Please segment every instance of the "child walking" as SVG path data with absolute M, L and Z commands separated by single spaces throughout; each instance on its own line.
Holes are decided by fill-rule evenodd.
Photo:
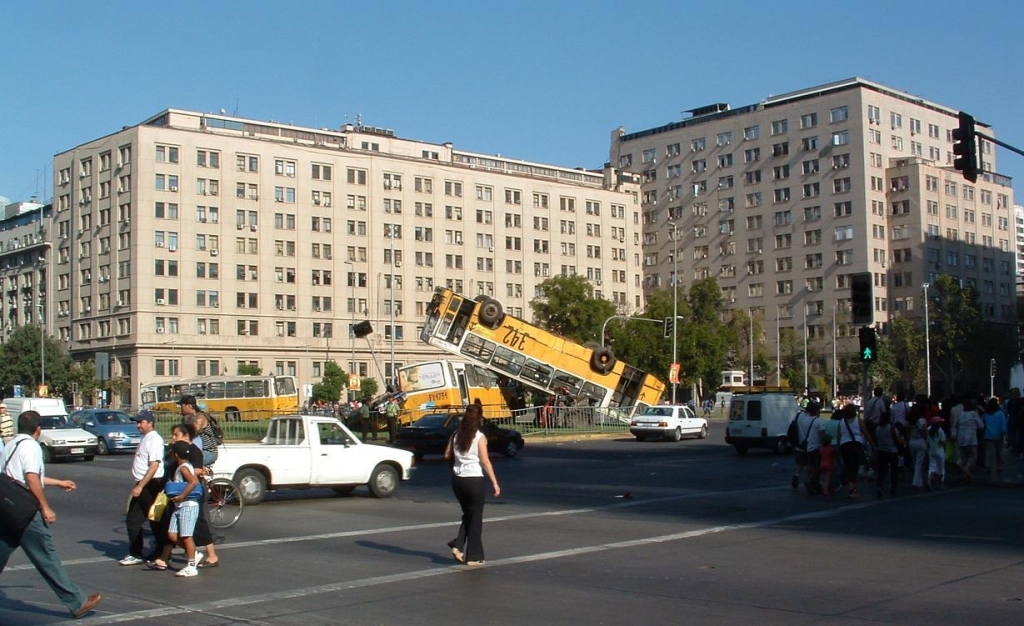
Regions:
M 167 563 L 175 545 L 183 547 L 186 553 L 188 564 L 176 573 L 176 577 L 193 577 L 198 575 L 198 563 L 202 556 L 197 554 L 193 534 L 199 515 L 199 503 L 196 494 L 201 496 L 202 490 L 192 466 L 188 459 L 190 443 L 178 440 L 169 446 L 178 464 L 173 481 L 187 483 L 180 494 L 169 499 L 175 506 L 168 531 L 168 540 L 159 559 L 154 560 L 151 565 L 154 569 L 167 569 Z

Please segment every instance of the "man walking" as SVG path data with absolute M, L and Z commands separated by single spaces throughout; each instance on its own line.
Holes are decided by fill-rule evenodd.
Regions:
M 15 436 L 15 430 L 16 430 L 13 418 L 8 411 L 8 407 L 4 403 L 0 402 L 0 437 L 2 437 L 2 443 L 6 444 L 12 440 Z
M 163 460 L 164 444 L 162 437 L 155 431 L 154 418 L 150 411 L 143 411 L 133 419 L 143 436 L 136 450 L 132 466 L 132 475 L 136 485 L 132 490 L 126 520 L 127 533 L 129 542 L 129 554 L 118 562 L 123 566 L 139 565 L 147 561 L 144 555 L 143 526 L 147 522 L 149 510 L 161 489 L 161 479 L 164 474 Z M 159 554 L 166 539 L 159 534 L 159 523 L 150 521 L 150 526 L 156 540 L 153 555 Z
M 392 397 L 385 411 L 386 418 L 389 436 L 389 444 L 393 444 L 395 441 L 397 429 L 398 418 L 400 411 L 400 407 L 397 398 Z
M 32 563 L 74 618 L 81 618 L 93 610 L 102 600 L 102 593 L 93 593 L 87 597 L 69 578 L 56 550 L 49 527 L 57 522 L 57 516 L 45 496 L 43 486 L 58 487 L 66 491 L 76 490 L 76 484 L 72 481 L 46 477 L 41 448 L 37 441 L 41 432 L 41 415 L 35 411 L 25 411 L 18 418 L 18 434 L 5 449 L 2 459 L 4 473 L 28 488 L 39 504 L 39 509 L 26 528 L 19 534 L 10 529 L 0 527 L 0 572 L 2 572 L 15 549 L 20 546 Z

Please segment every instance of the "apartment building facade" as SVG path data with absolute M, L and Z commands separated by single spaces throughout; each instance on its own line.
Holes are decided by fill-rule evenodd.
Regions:
M 3 296 L 0 300 L 0 341 L 5 342 L 17 327 L 46 322 L 46 304 L 52 275 L 50 269 L 51 234 L 48 227 L 51 215 L 51 206 L 32 201 L 11 203 L 0 207 L 0 287 L 3 291 Z
M 957 126 L 957 111 L 858 77 L 768 98 L 756 104 L 734 109 L 723 103 L 695 109 L 682 121 L 627 134 L 621 127 L 611 134 L 610 163 L 641 175 L 644 249 L 643 283 L 645 290 L 686 286 L 709 276 L 718 279 L 727 308 L 746 310 L 764 323 L 764 340 L 775 364 L 781 329 L 806 332 L 815 354 L 811 371 L 830 372 L 834 322 L 840 354 L 854 351 L 857 332 L 850 317 L 850 274 L 869 271 L 873 276 L 874 322 L 883 328 L 893 315 L 921 316 L 922 285 L 944 272 L 977 289 L 985 319 L 1011 325 L 1015 319 L 1015 232 L 1011 229 L 1013 194 L 1009 179 L 997 174 L 994 144 L 981 142 L 983 174 L 974 185 L 953 169 L 952 132 Z M 979 125 L 979 133 L 993 137 L 991 127 Z M 761 372 L 773 381 L 778 371 Z
M 140 384 L 237 371 L 237 363 L 258 365 L 263 372 L 296 375 L 302 385 L 319 381 L 326 361 L 385 384 L 395 368 L 439 355 L 417 339 L 426 307 L 436 286 L 497 297 L 511 314 L 527 318 L 539 284 L 551 276 L 579 274 L 590 280 L 597 295 L 615 302 L 626 315 L 642 308 L 639 176 L 607 167 L 597 172 L 512 160 L 399 137 L 388 129 L 350 125 L 332 131 L 170 108 L 141 123 L 58 154 L 54 163 L 52 297 L 45 300 L 53 321 L 49 328 L 79 361 L 108 353 L 112 375 L 130 379 L 132 392 L 122 403 L 137 403 Z M 375 332 L 365 339 L 352 338 L 350 324 L 370 320 Z

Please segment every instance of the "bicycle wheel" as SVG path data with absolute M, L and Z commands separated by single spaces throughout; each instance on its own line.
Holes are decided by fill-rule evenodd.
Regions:
M 234 526 L 242 515 L 244 503 L 237 485 L 231 480 L 224 478 L 216 478 L 209 483 L 209 520 L 212 527 L 219 529 L 225 529 Z

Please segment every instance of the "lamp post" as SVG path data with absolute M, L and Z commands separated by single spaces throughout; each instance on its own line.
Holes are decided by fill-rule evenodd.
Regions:
M 355 286 L 356 278 L 354 268 L 354 262 L 345 260 L 344 264 L 350 267 L 348 278 L 350 289 L 350 310 L 351 318 L 350 322 L 349 335 L 351 347 L 350 363 L 348 369 L 349 378 L 351 379 L 353 372 L 356 368 L 355 361 L 355 344 L 356 338 L 354 332 L 354 327 L 356 323 L 356 311 Z M 350 403 L 352 399 L 351 386 L 351 381 L 349 381 L 347 393 Z
M 931 284 L 927 282 L 922 284 L 924 295 L 924 309 L 925 331 L 926 353 L 926 392 L 929 398 L 931 397 L 930 355 L 930 335 L 929 312 L 929 305 L 928 290 Z
M 396 333 L 395 324 L 395 313 L 396 309 L 395 294 L 395 272 L 396 262 L 394 244 L 394 238 L 395 234 L 394 227 L 392 225 L 390 241 L 391 258 L 390 273 L 390 325 L 391 329 L 390 352 L 390 376 L 392 384 L 385 383 L 386 387 L 392 387 L 395 380 L 395 337 Z
M 673 220 L 668 222 L 672 229 L 673 257 L 673 302 L 672 345 L 672 363 L 674 367 L 678 363 L 677 356 L 677 330 L 676 326 L 678 319 L 678 256 L 677 225 Z M 673 382 L 672 383 L 672 404 L 677 405 L 677 392 L 678 382 Z M 678 381 L 678 373 L 675 379 Z
M 45 333 L 44 306 L 41 300 L 37 305 L 39 311 L 40 333 L 40 344 L 41 366 L 41 382 L 40 386 L 45 386 L 46 382 L 45 375 Z

